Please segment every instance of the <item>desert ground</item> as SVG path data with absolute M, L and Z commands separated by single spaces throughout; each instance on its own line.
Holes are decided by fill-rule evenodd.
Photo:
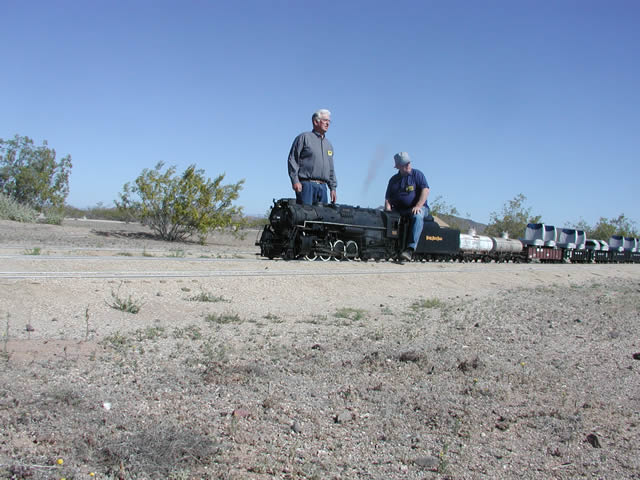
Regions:
M 259 258 L 255 230 L 241 238 L 217 232 L 203 244 L 161 242 L 143 225 L 68 219 L 61 226 L 0 221 L 0 381 L 0 478 L 19 479 L 640 479 L 640 265 L 581 265 L 284 261 Z

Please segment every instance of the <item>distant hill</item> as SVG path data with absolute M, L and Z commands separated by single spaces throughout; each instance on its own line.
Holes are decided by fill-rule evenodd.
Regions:
M 472 220 L 456 216 L 450 215 L 445 215 L 443 214 L 438 216 L 439 219 L 443 221 L 449 226 L 458 229 L 462 232 L 467 234 L 470 229 L 474 229 L 478 234 L 482 234 L 487 226 L 487 225 L 482 223 L 476 222 Z

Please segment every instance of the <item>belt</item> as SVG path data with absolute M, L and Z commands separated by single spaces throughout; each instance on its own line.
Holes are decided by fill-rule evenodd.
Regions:
M 326 184 L 326 181 L 322 180 L 312 179 L 301 179 L 301 181 L 306 181 L 315 183 L 320 184 Z

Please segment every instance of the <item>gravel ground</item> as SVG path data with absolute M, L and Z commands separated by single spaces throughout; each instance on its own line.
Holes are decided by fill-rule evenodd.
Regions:
M 638 333 L 640 298 L 640 265 L 395 264 L 384 262 L 288 262 L 259 259 L 253 231 L 242 240 L 229 235 L 212 236 L 205 244 L 159 242 L 140 225 L 75 220 L 56 226 L 0 221 L 0 327 L 3 334 L 0 403 L 0 478 L 65 479 L 503 479 L 640 479 L 640 340 Z

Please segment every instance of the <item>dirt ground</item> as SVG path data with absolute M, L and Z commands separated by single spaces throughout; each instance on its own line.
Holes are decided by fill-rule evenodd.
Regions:
M 334 262 L 272 261 L 258 257 L 254 230 L 242 238 L 220 234 L 211 236 L 205 244 L 159 242 L 142 225 L 68 219 L 61 227 L 0 221 L 0 430 L 0 478 L 52 479 L 640 479 L 640 265 L 582 265 Z

